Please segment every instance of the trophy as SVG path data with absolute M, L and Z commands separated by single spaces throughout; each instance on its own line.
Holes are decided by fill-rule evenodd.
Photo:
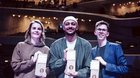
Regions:
M 90 64 L 90 69 L 91 71 L 90 78 L 99 78 L 99 68 L 100 64 L 99 61 L 96 60 L 92 60 Z
M 47 76 L 46 69 L 47 59 L 48 55 L 46 54 L 41 53 L 41 54 L 38 55 L 38 57 L 35 68 L 35 75 L 37 76 L 46 77 Z
M 70 72 L 75 72 L 75 67 L 76 55 L 76 51 L 72 49 L 69 49 L 67 52 L 67 60 L 66 71 L 72 73 Z M 72 77 L 71 76 L 71 78 L 72 78 Z

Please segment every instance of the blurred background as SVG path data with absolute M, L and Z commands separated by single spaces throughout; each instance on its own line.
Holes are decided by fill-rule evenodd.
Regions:
M 121 45 L 124 51 L 124 53 L 127 59 L 129 68 L 129 72 L 126 74 L 121 76 L 121 78 L 140 78 L 140 46 L 140 0 L 0 0 L 0 78 L 13 78 L 13 71 L 11 68 L 10 63 L 13 50 L 15 46 L 19 41 L 23 41 L 24 39 L 24 35 L 28 27 L 30 22 L 37 19 L 41 21 L 44 24 L 46 32 L 46 45 L 49 46 L 55 40 L 63 36 L 64 36 L 64 34 L 62 28 L 62 22 L 64 17 L 70 15 L 74 16 L 78 19 L 79 25 L 80 27 L 78 31 L 78 35 L 90 41 L 93 47 L 97 44 L 96 38 L 93 32 L 94 32 L 94 26 L 96 22 L 100 20 L 104 20 L 110 23 L 110 35 L 108 39 L 113 42 L 117 43 Z

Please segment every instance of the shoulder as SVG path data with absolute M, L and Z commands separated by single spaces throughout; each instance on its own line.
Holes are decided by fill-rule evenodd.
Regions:
M 89 41 L 81 37 L 78 37 L 78 39 L 81 43 L 91 45 Z
M 54 41 L 51 45 L 51 46 L 63 44 L 61 43 L 64 42 L 65 38 L 63 37 L 61 38 L 60 38 Z
M 19 42 L 18 41 L 17 46 L 25 45 L 27 43 L 23 42 Z
M 45 49 L 49 50 L 51 49 L 47 46 L 44 46 Z
M 117 43 L 112 42 L 108 42 L 107 46 L 108 44 L 108 47 L 110 47 L 114 49 L 122 49 L 121 45 Z
M 112 42 L 108 42 L 108 45 L 111 46 L 120 46 L 120 44 Z
M 18 42 L 15 47 L 15 49 L 25 48 L 24 47 L 28 45 L 24 42 Z
M 41 51 L 43 53 L 48 54 L 50 50 L 51 49 L 47 46 L 44 46 Z

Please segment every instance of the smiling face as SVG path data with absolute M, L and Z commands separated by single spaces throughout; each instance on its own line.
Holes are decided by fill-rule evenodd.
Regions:
M 40 24 L 35 22 L 35 23 L 32 24 L 30 31 L 31 35 L 30 33 L 31 37 L 31 38 L 35 38 L 39 39 L 40 38 L 43 31 L 41 25 Z
M 68 20 L 64 22 L 63 25 L 63 30 L 65 31 L 66 35 L 74 35 L 78 29 L 78 25 L 76 21 L 72 20 Z
M 108 29 L 106 25 L 105 24 L 101 24 L 99 25 L 95 28 L 95 32 L 94 33 L 97 37 L 98 40 L 102 40 L 102 41 L 106 39 L 109 35 Z

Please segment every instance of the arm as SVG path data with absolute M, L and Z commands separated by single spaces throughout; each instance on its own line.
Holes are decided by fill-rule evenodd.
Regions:
M 107 63 L 106 65 L 106 69 L 105 70 L 118 73 L 123 73 L 121 74 L 126 73 L 128 72 L 127 62 L 125 57 L 123 53 L 123 51 L 120 45 L 117 45 L 115 49 L 114 47 L 115 51 L 116 63 L 116 64 Z
M 31 60 L 22 60 L 20 52 L 20 44 L 17 44 L 13 52 L 11 64 L 12 67 L 15 72 L 20 72 L 32 67 L 33 64 L 34 66 L 34 62 Z
M 78 77 L 88 77 L 90 72 L 90 62 L 92 58 L 91 57 L 91 48 L 92 48 L 90 43 L 84 46 L 85 52 L 85 56 L 83 62 L 83 67 L 82 65 L 83 68 L 77 71 L 78 73 Z
M 55 72 L 55 74 L 58 74 L 64 72 L 65 67 L 66 65 L 66 61 L 65 61 L 62 59 L 64 58 L 59 56 L 60 50 L 58 50 L 59 47 L 53 44 L 52 44 L 50 48 L 50 58 L 49 63 L 51 69 L 53 69 L 51 70 Z M 60 45 L 59 44 L 59 46 L 60 46 Z

